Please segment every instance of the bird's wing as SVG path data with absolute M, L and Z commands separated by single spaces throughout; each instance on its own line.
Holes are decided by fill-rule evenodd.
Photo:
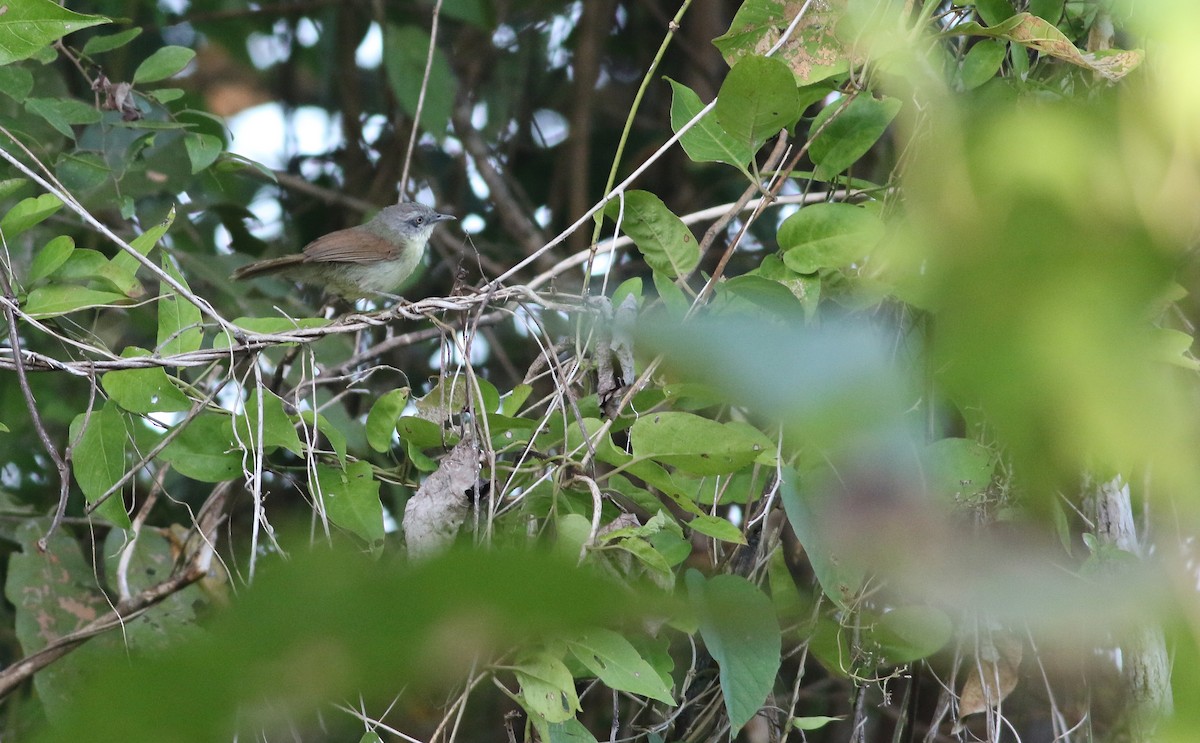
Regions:
M 306 262 L 332 262 L 369 263 L 393 257 L 396 252 L 396 245 L 367 230 L 359 228 L 351 228 L 334 232 L 314 240 L 303 249 Z

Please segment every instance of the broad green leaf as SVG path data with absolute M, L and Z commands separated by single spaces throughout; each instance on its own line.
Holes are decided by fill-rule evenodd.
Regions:
M 177 295 L 174 289 L 164 282 L 160 282 L 159 291 L 157 334 L 157 350 L 161 355 L 170 356 L 198 351 L 203 342 L 202 318 L 200 310 L 195 304 Z M 164 253 L 161 264 L 163 269 L 186 288 L 190 288 L 170 257 Z
M 829 104 L 816 116 L 810 129 L 814 133 L 819 132 L 811 141 L 809 155 L 816 165 L 815 174 L 817 178 L 829 180 L 846 170 L 871 149 L 884 133 L 901 108 L 901 101 L 896 98 L 875 99 L 868 93 L 861 93 L 848 104 L 840 99 Z
M 61 235 L 51 239 L 35 256 L 30 269 L 28 280 L 32 282 L 49 276 L 67 261 L 76 248 L 71 236 Z
M 167 46 L 158 49 L 140 64 L 134 73 L 133 84 L 142 84 L 156 82 L 170 77 L 182 71 L 195 56 L 195 52 L 189 48 L 177 46 Z
M 387 73 L 387 79 L 403 111 L 415 116 L 425 70 L 430 41 L 429 31 L 415 25 L 394 26 L 389 24 L 384 31 L 384 63 Z M 448 59 L 442 47 L 435 47 L 433 61 L 421 116 L 421 128 L 440 140 L 446 132 L 455 95 L 458 86 Z
M 379 495 L 380 483 L 372 477 L 372 467 L 368 461 L 349 462 L 345 470 L 321 464 L 317 465 L 315 486 L 310 488 L 314 499 L 319 497 L 329 518 L 333 523 L 363 539 L 373 553 L 382 550 L 384 535 L 383 510 Z
M 72 125 L 84 125 L 100 122 L 102 113 L 92 105 L 75 99 L 55 98 L 30 98 L 25 101 L 25 106 L 28 111 L 39 116 L 49 123 L 57 130 L 65 136 L 74 138 L 75 134 Z
M 640 695 L 668 704 L 674 704 L 670 691 L 655 671 L 624 636 L 610 630 L 596 628 L 567 638 L 565 643 L 578 660 L 592 673 L 611 689 Z
M 127 542 L 131 535 L 116 529 L 110 531 L 104 542 L 105 571 L 109 586 L 117 586 L 121 577 L 119 568 L 123 566 L 124 580 L 131 593 L 137 593 L 157 585 L 170 578 L 175 565 L 177 547 L 159 529 L 142 529 L 133 536 L 136 540 L 131 549 Z M 200 631 L 195 622 L 197 609 L 206 603 L 204 590 L 198 585 L 192 585 L 170 595 L 144 613 L 123 623 L 120 642 L 134 652 L 157 652 L 167 647 L 170 643 L 197 639 Z
M 26 67 L 11 66 L 0 66 L 0 92 L 19 103 L 24 102 L 33 87 L 33 75 Z
M 63 205 L 60 199 L 52 194 L 43 194 L 36 197 L 25 198 L 10 209 L 0 221 L 0 229 L 8 240 L 23 232 L 27 229 L 43 221 L 57 212 Z
M 992 451 L 975 441 L 961 438 L 945 438 L 929 444 L 922 454 L 922 464 L 927 485 L 932 492 L 944 498 L 955 499 L 964 496 L 972 496 L 985 490 L 990 483 L 996 462 L 996 456 Z
M 149 96 L 161 104 L 166 104 L 179 99 L 185 95 L 185 90 L 178 88 L 158 88 L 148 92 Z
M 102 157 L 94 153 L 84 152 L 65 152 L 60 154 L 55 163 L 56 174 L 66 187 L 73 192 L 86 192 L 104 183 L 114 175 Z
M 617 541 L 615 545 L 618 549 L 628 552 L 638 559 L 650 571 L 649 575 L 661 585 L 668 587 L 674 584 L 675 576 L 670 563 L 663 554 L 656 549 L 650 542 L 639 537 L 632 537 Z
M 282 400 L 272 392 L 257 387 L 250 393 L 243 412 L 234 417 L 234 431 L 238 439 L 247 450 L 257 449 L 260 445 L 265 450 L 282 447 L 299 456 L 303 456 L 304 448 L 300 441 L 293 420 L 284 410 Z
M 1064 8 L 1065 0 L 1029 0 L 1028 9 L 1030 13 L 1043 19 L 1052 24 L 1057 24 L 1061 18 Z
M 744 171 L 754 154 L 753 148 L 746 142 L 741 142 L 727 134 L 718 122 L 715 115 L 711 112 L 683 135 L 680 142 L 690 159 L 695 162 L 722 162 Z M 704 108 L 699 96 L 687 86 L 667 78 L 672 88 L 671 121 L 672 129 L 676 132 Z M 614 293 L 614 305 L 618 301 Z
M 365 425 L 365 434 L 370 447 L 378 452 L 385 452 L 391 449 L 392 437 L 396 430 L 396 422 L 408 402 L 410 390 L 406 387 L 391 390 L 378 398 L 369 411 Z
M 1166 363 L 1192 370 L 1200 370 L 1200 363 L 1191 354 L 1191 349 L 1194 344 L 1194 338 L 1187 333 L 1171 328 L 1152 328 L 1151 333 L 1151 345 L 1155 356 Z
M 317 430 L 325 436 L 338 459 L 340 468 L 346 469 L 347 461 L 347 440 L 345 434 L 323 415 L 318 415 L 316 421 Z M 310 427 L 313 421 L 313 410 L 301 410 L 298 416 Z
M 862 207 L 839 203 L 821 203 L 806 206 L 787 218 L 779 228 L 778 241 L 783 254 L 783 262 L 789 268 L 801 274 L 812 274 L 821 269 L 843 267 L 869 254 L 884 235 L 884 225 L 874 213 Z
M 127 438 L 124 418 L 114 402 L 109 402 L 100 408 L 92 411 L 90 415 L 83 413 L 76 416 L 71 423 L 69 437 L 76 442 L 73 449 L 73 474 L 88 503 L 95 502 L 124 475 L 126 463 L 125 450 Z M 107 498 L 95 512 L 120 528 L 128 529 L 131 524 L 122 499 L 122 494 L 119 490 Z M 82 427 L 86 418 L 86 429 Z
M 48 0 L 17 0 L 4 4 L 4 13 L 0 15 L 0 66 L 33 56 L 63 36 L 84 28 L 110 22 L 107 17 L 76 13 Z
M 652 278 L 658 296 L 672 318 L 678 320 L 684 317 L 690 306 L 690 301 L 679 286 L 665 273 L 654 271 Z
M 859 562 L 828 538 L 821 519 L 816 488 L 800 486 L 798 474 L 790 468 L 785 468 L 783 478 L 780 484 L 780 494 L 789 523 L 801 544 L 824 593 L 838 606 L 847 610 L 854 605 L 864 582 L 865 570 Z
M 712 475 L 732 473 L 753 462 L 766 453 L 774 453 L 774 447 L 770 440 L 753 426 L 738 421 L 722 423 L 690 413 L 669 411 L 644 415 L 636 420 L 630 431 L 630 438 L 635 456 L 652 459 L 695 474 Z
M 953 638 L 953 625 L 946 613 L 939 609 L 927 606 L 902 606 L 889 611 L 882 616 L 870 631 L 870 635 L 881 647 L 889 663 L 902 664 L 928 657 L 942 648 Z
M 5 594 L 14 608 L 9 631 L 14 632 L 26 656 L 45 647 L 51 640 L 70 634 L 110 611 L 111 601 L 96 585 L 95 569 L 84 557 L 78 540 L 66 529 L 59 529 L 47 540 L 45 553 L 36 544 L 48 531 L 49 519 L 24 519 L 15 534 L 23 548 L 10 556 L 5 583 Z M 104 661 L 103 648 L 112 649 L 119 645 L 113 633 L 102 634 L 38 672 L 32 679 L 39 704 L 52 724 L 70 709 L 87 685 L 88 672 L 93 665 Z
M 141 27 L 135 27 L 113 34 L 92 37 L 85 43 L 82 51 L 86 55 L 98 54 L 113 50 L 124 46 L 143 33 Z
M 232 419 L 229 415 L 205 411 L 189 422 L 181 433 L 172 440 L 162 452 L 163 459 L 171 463 L 174 468 L 186 477 L 204 482 L 220 482 L 232 479 L 240 475 L 242 468 L 242 452 L 233 439 Z
M 972 4 L 974 4 L 979 15 L 984 21 L 990 25 L 996 25 L 1012 17 L 1015 12 L 1011 0 L 973 0 Z
M 156 412 L 181 412 L 191 409 L 191 401 L 169 378 L 164 369 L 157 367 L 109 371 L 100 378 L 102 386 L 116 404 L 132 413 L 145 414 Z M 125 358 L 150 355 L 143 350 L 130 348 L 121 354 Z
M 517 385 L 507 394 L 501 399 L 501 407 L 500 412 L 504 415 L 512 417 L 518 415 L 524 403 L 532 393 L 533 389 L 531 385 L 524 383 Z
M 1001 40 L 987 39 L 975 43 L 963 58 L 959 78 L 963 90 L 971 90 L 978 87 L 994 77 L 999 70 L 1007 51 L 1007 44 Z
M 565 722 L 581 710 L 572 675 L 563 661 L 545 650 L 526 658 L 512 669 L 521 686 L 521 696 L 528 712 L 538 716 L 550 723 Z
M 138 296 L 141 292 L 141 285 L 134 276 L 141 265 L 134 256 L 122 249 L 111 260 L 108 267 L 103 274 L 124 291 L 131 296 Z M 169 229 L 175 217 L 175 210 L 172 206 L 165 219 L 158 224 L 146 230 L 129 242 L 130 247 L 145 257 Z
M 128 299 L 124 294 L 90 289 L 82 287 L 56 284 L 37 288 L 31 291 L 24 306 L 25 311 L 33 317 L 39 319 L 53 317 L 89 308 L 118 305 Z
M 787 64 L 799 84 L 804 86 L 849 70 L 849 57 L 836 33 L 836 26 L 845 5 L 840 2 L 811 3 L 783 2 L 776 0 L 746 0 L 741 4 L 726 33 L 713 41 L 731 67 L 745 55 L 759 55 L 777 43 L 802 6 L 807 9 L 791 36 L 775 55 Z
M 194 174 L 206 169 L 213 164 L 224 149 L 224 141 L 219 137 L 213 135 L 194 132 L 188 132 L 184 137 L 184 144 L 191 163 L 192 174 Z
M 781 662 L 781 633 L 770 599 L 756 586 L 740 576 L 730 575 L 717 575 L 707 580 L 697 571 L 691 568 L 686 575 L 689 602 L 699 619 L 700 633 L 707 648 L 719 667 L 720 682 L 731 727 L 731 737 L 735 737 L 742 728 L 763 706 L 774 684 Z
M 678 217 L 668 210 L 664 203 L 653 193 L 635 190 L 624 194 L 624 212 L 620 228 L 632 238 L 648 264 L 655 272 L 669 278 L 688 275 L 694 270 L 700 259 L 698 245 L 694 236 Z M 605 214 L 615 222 L 621 214 L 621 200 L 614 200 L 605 207 Z
M 720 88 L 714 113 L 722 129 L 735 141 L 755 151 L 769 138 L 794 125 L 802 112 L 795 79 L 785 64 L 778 59 L 758 56 L 747 56 L 738 61 L 732 68 Z
M 592 734 L 577 718 L 573 717 L 565 722 L 548 723 L 534 717 L 534 724 L 541 734 L 541 739 L 551 743 L 597 743 L 597 739 Z
M 701 514 L 694 517 L 686 523 L 693 530 L 710 537 L 734 544 L 746 544 L 746 540 L 740 529 L 728 520 L 717 516 L 706 514 Z
M 441 426 L 430 421 L 414 416 L 402 416 L 396 422 L 396 430 L 402 442 L 408 443 L 421 449 L 440 447 L 450 442 Z

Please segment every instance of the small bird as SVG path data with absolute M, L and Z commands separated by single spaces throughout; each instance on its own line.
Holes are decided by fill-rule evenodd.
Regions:
M 235 270 L 230 278 L 238 280 L 274 275 L 320 287 L 347 300 L 372 297 L 392 291 L 411 275 L 421 260 L 433 228 L 440 222 L 456 218 L 418 203 L 404 202 L 384 208 L 365 224 L 332 232 L 309 243 L 300 253 L 250 263 Z

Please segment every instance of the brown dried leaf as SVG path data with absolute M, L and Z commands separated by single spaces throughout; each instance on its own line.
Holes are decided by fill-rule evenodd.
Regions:
M 997 707 L 1016 687 L 1018 680 L 1018 670 L 1023 656 L 1023 648 L 1020 642 L 1007 637 L 993 637 L 989 645 L 981 649 L 961 692 L 959 706 L 959 719 Z

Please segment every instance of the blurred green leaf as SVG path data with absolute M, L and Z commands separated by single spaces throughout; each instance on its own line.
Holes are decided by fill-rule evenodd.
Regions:
M 74 99 L 64 98 L 27 98 L 24 103 L 27 110 L 43 118 L 62 134 L 73 139 L 75 135 L 72 125 L 83 125 L 99 122 L 102 114 L 92 105 Z
M 416 114 L 430 43 L 429 31 L 414 25 L 388 25 L 384 32 L 384 65 L 387 71 L 387 79 L 403 109 L 410 115 Z M 445 136 L 458 84 L 444 50 L 435 47 L 433 61 L 421 116 L 421 128 L 439 140 Z
M 994 77 L 998 72 L 1007 52 L 1007 43 L 997 40 L 982 40 L 973 45 L 963 58 L 959 75 L 962 89 L 971 90 L 978 87 Z
M 970 496 L 984 491 L 990 483 L 996 462 L 996 457 L 994 453 L 976 441 L 960 438 L 945 438 L 929 444 L 922 453 L 922 463 L 925 473 L 926 482 L 931 491 L 944 498 L 952 500 L 960 496 Z
M 192 132 L 188 132 L 183 139 L 191 163 L 192 173 L 198 173 L 206 169 L 214 163 L 219 155 L 223 152 L 225 144 L 221 138 L 213 135 Z
M 36 197 L 25 198 L 11 208 L 0 221 L 0 229 L 4 232 L 6 239 L 10 239 L 48 218 L 59 211 L 63 205 L 60 199 L 52 194 L 43 194 Z
M 719 666 L 721 686 L 733 736 L 753 717 L 766 702 L 780 667 L 781 635 L 770 600 L 760 589 L 740 576 L 718 575 L 705 580 L 703 575 L 693 569 L 686 574 L 689 602 L 700 620 L 700 632 L 707 648 Z
M 824 593 L 840 608 L 848 611 L 856 602 L 865 578 L 865 568 L 848 547 L 835 543 L 824 527 L 821 500 L 824 496 L 811 484 L 802 483 L 799 473 L 786 467 L 780 485 L 780 495 L 789 522 L 805 552 Z
M 592 629 L 565 639 L 567 646 L 578 660 L 592 673 L 614 691 L 623 691 L 648 697 L 670 705 L 674 704 L 670 691 L 652 668 L 625 637 L 613 631 L 604 629 Z
M 19 103 L 24 102 L 33 87 L 33 77 L 31 72 L 24 67 L 10 65 L 8 66 L 0 66 L 0 92 Z
M 124 46 L 139 36 L 142 32 L 141 27 L 133 27 L 117 33 L 100 36 L 94 36 L 85 43 L 82 50 L 84 55 L 101 54 Z
M 870 632 L 872 639 L 879 643 L 889 663 L 902 664 L 928 657 L 942 648 L 953 638 L 953 625 L 946 613 L 937 608 L 926 606 L 901 606 L 884 613 Z

